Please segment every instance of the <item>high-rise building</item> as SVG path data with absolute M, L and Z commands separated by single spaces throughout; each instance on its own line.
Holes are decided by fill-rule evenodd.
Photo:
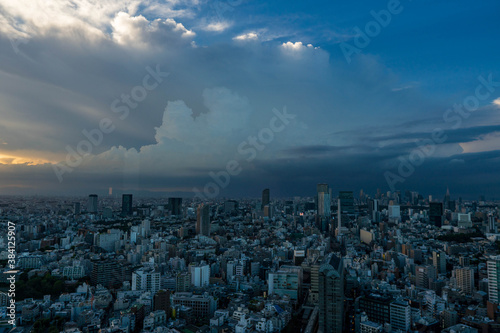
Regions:
M 309 294 L 309 301 L 314 304 L 318 303 L 319 297 L 319 274 L 320 264 L 316 262 L 316 263 L 312 264 L 311 267 L 310 277 L 311 281 L 311 286 Z
M 96 213 L 98 210 L 98 195 L 94 194 L 90 194 L 92 195 L 89 195 L 89 199 L 87 205 L 87 212 L 90 213 Z
M 200 235 L 209 236 L 210 232 L 210 206 L 206 204 L 203 204 L 199 205 L 197 210 L 197 214 L 196 233 Z
M 209 285 L 210 271 L 210 266 L 207 264 L 204 263 L 200 264 L 191 264 L 189 265 L 189 269 L 191 276 L 191 284 L 196 287 L 204 287 Z
M 153 302 L 153 310 L 155 311 L 160 310 L 164 310 L 166 314 L 170 314 L 170 296 L 171 292 L 168 290 L 160 290 L 154 295 Z
M 369 320 L 373 322 L 385 324 L 390 322 L 390 306 L 394 299 L 389 295 L 384 295 L 373 293 L 366 295 L 362 296 L 359 300 L 359 309 L 364 312 L 365 312 Z
M 430 202 L 429 205 L 429 224 L 439 227 L 441 227 L 443 222 L 443 216 L 444 212 L 443 207 L 443 203 L 439 202 Z
M 464 293 L 468 295 L 472 295 L 474 290 L 474 271 L 472 268 L 468 267 L 466 268 L 461 268 L 455 269 L 455 276 L 457 284 L 457 287 L 461 289 Z
M 182 214 L 182 198 L 175 198 L 173 197 L 168 199 L 168 204 L 172 215 L 177 216 L 181 216 Z
M 443 328 L 447 328 L 455 325 L 458 323 L 459 317 L 458 312 L 455 310 L 449 309 L 445 309 L 441 314 L 441 327 Z
M 238 261 L 234 261 L 230 260 L 232 261 L 228 261 L 226 265 L 226 280 L 229 281 L 236 275 L 236 266 L 238 265 Z
M 290 296 L 291 300 L 295 301 L 299 301 L 300 299 L 302 288 L 303 271 L 302 267 L 298 266 L 289 266 L 283 265 L 277 272 L 269 273 L 268 277 L 269 295 L 276 294 L 282 296 L 286 295 Z
M 185 292 L 189 290 L 190 289 L 191 281 L 191 277 L 190 273 L 186 272 L 182 272 L 184 273 L 178 273 L 176 276 L 176 287 L 175 291 L 178 292 Z
M 331 204 L 329 187 L 328 184 L 318 184 L 317 187 L 317 212 L 320 217 L 329 217 L 330 215 Z
M 498 233 L 497 223 L 497 219 L 496 218 L 493 214 L 489 214 L 491 215 L 488 215 L 488 232 L 491 233 Z
M 444 208 L 447 209 L 451 209 L 450 206 L 450 194 L 449 189 L 448 187 L 443 201 L 444 205 Z
M 266 189 L 264 189 L 262 193 L 262 197 L 261 210 L 265 210 L 264 209 L 265 206 L 270 204 L 270 191 L 267 187 Z
M 148 219 L 146 219 L 141 222 L 141 223 L 140 229 L 141 237 L 146 238 L 150 236 L 150 231 L 151 229 L 150 224 L 150 220 Z
M 342 219 L 341 202 L 340 197 L 338 200 L 337 221 L 337 231 L 338 235 L 341 235 L 342 231 L 342 226 L 343 228 L 342 221 L 343 223 Z
M 469 213 L 465 214 L 458 214 L 458 222 L 457 224 L 459 228 L 471 228 L 473 225 L 471 218 L 471 214 Z
M 80 202 L 74 202 L 73 213 L 73 214 L 78 215 L 81 213 L 81 206 Z
M 496 304 L 499 304 L 500 298 L 500 256 L 491 256 L 487 263 L 488 285 L 488 289 L 489 301 Z
M 430 283 L 429 285 L 429 280 L 435 280 L 437 277 L 436 269 L 434 266 L 428 265 L 426 266 L 418 266 L 415 268 L 416 274 L 415 280 L 415 284 L 417 288 L 429 289 Z
M 344 283 L 343 260 L 333 254 L 329 254 L 324 263 L 320 268 L 318 277 L 319 283 L 319 323 L 318 332 L 320 333 L 343 332 L 344 302 Z
M 446 273 L 446 254 L 442 251 L 434 251 L 432 252 L 433 258 L 433 266 L 435 267 L 438 274 L 442 274 Z
M 263 208 L 263 216 L 271 219 L 273 216 L 273 212 L 272 205 L 265 205 Z
M 401 213 L 400 206 L 398 205 L 390 205 L 388 206 L 388 210 L 389 218 L 392 219 L 400 219 L 401 217 Z
M 390 306 L 390 320 L 392 331 L 407 332 L 410 330 L 411 320 L 411 310 L 410 306 L 407 301 L 399 300 L 395 300 L 397 301 L 392 302 Z
M 153 294 L 160 290 L 160 273 L 152 271 L 146 271 L 141 269 L 132 273 L 132 290 L 136 290 L 149 291 L 153 293 Z
M 380 222 L 378 221 L 377 220 L 377 214 L 376 214 L 379 210 L 379 201 L 376 199 L 372 199 L 368 201 L 370 216 L 373 222 Z
M 459 259 L 459 265 L 465 267 L 470 266 L 470 257 L 468 256 L 460 256 Z
M 122 215 L 127 216 L 132 215 L 132 203 L 133 195 L 131 194 L 123 194 L 122 197 Z
M 354 215 L 355 210 L 354 209 L 354 199 L 353 192 L 351 191 L 339 191 L 340 207 L 339 207 L 342 214 L 353 215 Z
M 130 281 L 130 267 L 122 265 L 117 261 L 113 259 L 106 259 L 104 260 L 96 260 L 92 262 L 91 285 L 95 285 L 100 284 L 106 287 L 115 287 L 121 285 L 125 280 Z

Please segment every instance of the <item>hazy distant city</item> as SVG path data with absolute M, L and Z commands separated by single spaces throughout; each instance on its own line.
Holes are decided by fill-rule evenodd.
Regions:
M 12 327 L 13 316 L 17 331 L 36 332 L 408 332 L 494 332 L 499 330 L 500 264 L 498 233 L 499 202 L 482 197 L 477 200 L 464 200 L 447 191 L 439 198 L 409 191 L 367 193 L 335 190 L 327 184 L 316 184 L 316 195 L 311 197 L 275 198 L 272 189 L 263 189 L 258 199 L 218 199 L 203 202 L 196 198 L 157 198 L 137 197 L 133 194 L 105 195 L 90 194 L 86 197 L 0 197 L 0 227 L 14 231 L 16 236 L 15 263 L 10 262 L 13 251 L 5 250 L 0 253 L 0 262 L 3 268 L 0 297 L 0 315 L 2 328 Z M 10 311 L 9 288 L 15 289 L 15 311 Z M 7 235 L 0 237 L 1 248 L 6 248 L 9 241 Z M 15 287 L 10 286 L 10 276 L 15 276 Z

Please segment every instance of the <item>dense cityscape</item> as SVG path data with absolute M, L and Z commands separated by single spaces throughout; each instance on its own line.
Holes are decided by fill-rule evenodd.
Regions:
M 15 235 L 15 251 L 7 250 L 8 232 L 0 237 L 2 274 L 0 298 L 0 315 L 2 328 L 11 332 L 66 332 L 70 333 L 117 332 L 131 333 L 144 332 L 368 332 L 497 332 L 500 328 L 500 267 L 498 221 L 498 200 L 463 200 L 447 191 L 441 199 L 411 191 L 403 191 L 369 194 L 347 191 L 333 192 L 329 184 L 317 184 L 317 195 L 313 197 L 274 198 L 270 189 L 264 189 L 259 199 L 220 199 L 204 202 L 191 198 L 139 198 L 131 194 L 99 196 L 91 193 L 88 197 L 0 197 L 1 227 Z M 9 295 L 9 288 L 15 291 L 14 306 Z M 15 286 L 8 278 L 15 276 Z

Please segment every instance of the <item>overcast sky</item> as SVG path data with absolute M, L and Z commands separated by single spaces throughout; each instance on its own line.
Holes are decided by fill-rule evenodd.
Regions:
M 262 188 L 271 188 L 271 196 L 313 195 L 318 182 L 328 182 L 334 191 L 348 190 L 369 192 L 408 189 L 442 197 L 449 186 L 452 197 L 476 198 L 482 194 L 493 199 L 500 190 L 500 67 L 499 56 L 500 5 L 498 1 L 329 1 L 179 0 L 48 1 L 34 0 L 0 0 L 0 194 L 77 194 L 121 192 L 192 196 L 194 186 L 202 191 L 212 181 L 219 196 L 259 196 Z M 226 169 L 229 160 L 238 163 L 229 179 L 222 177 L 218 186 L 210 176 Z

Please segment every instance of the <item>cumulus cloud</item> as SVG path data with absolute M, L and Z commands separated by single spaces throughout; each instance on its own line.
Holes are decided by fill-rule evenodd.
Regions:
M 56 34 L 61 37 L 85 36 L 86 40 L 99 40 L 108 38 L 111 22 L 123 29 L 129 28 L 131 32 L 137 34 L 139 27 L 145 28 L 149 25 L 143 15 L 135 15 L 140 8 L 145 13 L 153 13 L 163 19 L 189 16 L 192 10 L 182 6 L 182 4 L 192 4 L 192 1 L 169 0 L 165 1 L 141 1 L 133 0 L 103 1 L 77 0 L 69 2 L 62 0 L 53 0 L 49 2 L 38 0 L 4 0 L 0 5 L 0 31 L 12 38 L 29 38 L 37 36 L 44 36 Z M 153 20 L 149 29 L 154 30 L 160 23 Z M 125 22 L 125 13 L 129 15 L 133 22 Z M 167 25 L 176 24 L 174 20 L 165 22 Z M 182 30 L 182 26 L 173 30 Z M 189 34 L 189 31 L 183 32 Z
M 202 93 L 204 103 L 209 111 L 194 117 L 193 111 L 182 101 L 169 101 L 164 112 L 161 126 L 155 128 L 155 143 L 143 146 L 138 149 L 115 146 L 102 153 L 86 158 L 81 168 L 86 170 L 97 168 L 104 165 L 111 169 L 119 167 L 126 164 L 135 166 L 137 172 L 145 172 L 151 175 L 161 176 L 163 172 L 173 172 L 178 175 L 188 176 L 198 175 L 196 169 L 213 170 L 224 167 L 228 160 L 234 158 L 244 160 L 242 156 L 238 156 L 238 145 L 247 140 L 249 135 L 257 135 L 258 131 L 248 128 L 247 124 L 252 117 L 261 117 L 262 113 L 257 113 L 252 108 L 247 98 L 239 95 L 224 87 L 206 88 Z M 272 146 L 282 146 L 288 144 L 291 136 L 277 135 Z M 301 133 L 300 122 L 292 122 L 287 130 L 294 134 Z M 263 151 L 258 153 L 261 160 L 273 155 L 271 151 Z M 269 111 L 267 122 L 275 115 Z
M 247 32 L 249 33 L 242 34 L 234 37 L 233 40 L 240 41 L 257 40 L 259 37 L 257 33 L 253 32 Z
M 185 40 L 190 42 L 195 35 L 193 31 L 186 29 L 182 23 L 178 23 L 172 19 L 161 20 L 157 19 L 151 22 L 141 15 L 133 17 L 126 13 L 120 11 L 112 22 L 112 26 L 113 30 L 112 34 L 113 38 L 117 43 L 131 47 L 146 47 L 159 44 L 172 46 L 173 40 Z
M 219 21 L 215 22 L 212 22 L 208 24 L 203 27 L 203 30 L 207 31 L 216 32 L 222 32 L 228 29 L 232 26 L 232 23 L 227 21 Z
M 282 44 L 282 48 L 285 50 L 290 51 L 301 51 L 307 49 L 318 49 L 318 47 L 314 47 L 312 44 L 308 44 L 306 45 L 299 41 L 294 43 L 289 41 L 287 42 Z

